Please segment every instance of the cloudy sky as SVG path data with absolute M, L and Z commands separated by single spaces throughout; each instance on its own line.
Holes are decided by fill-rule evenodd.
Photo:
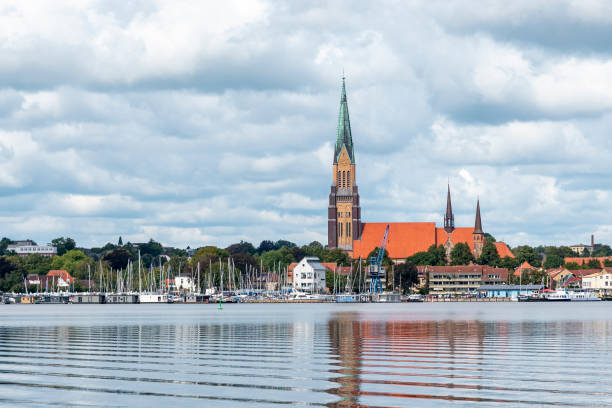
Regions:
M 257 243 L 263 239 L 326 242 L 326 211 L 342 75 L 345 70 L 364 221 L 442 221 L 445 206 L 446 180 L 450 180 L 457 225 L 473 226 L 476 198 L 480 195 L 484 230 L 511 244 L 571 244 L 587 241 L 593 232 L 597 241 L 612 243 L 612 138 L 612 3 L 605 1 L 508 1 L 270 2 L 258 1 L 188 2 L 184 1 L 1 1 L 0 6 L 0 235 L 15 239 L 28 238 L 44 243 L 58 236 L 70 236 L 86 247 L 110 242 L 155 239 L 174 246 L 227 245 L 242 239 Z

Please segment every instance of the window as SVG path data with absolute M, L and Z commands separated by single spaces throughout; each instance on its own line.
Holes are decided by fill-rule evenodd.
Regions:
M 337 173 L 337 184 L 340 188 L 341 186 L 341 173 L 339 170 Z
M 350 188 L 351 181 L 350 178 L 350 171 L 347 171 L 347 187 Z
M 348 223 L 347 221 L 347 236 L 351 237 L 350 236 L 351 226 L 349 221 Z
M 342 173 L 342 187 L 345 188 L 346 186 L 346 173 L 344 170 Z
M 342 236 L 343 234 L 343 224 L 341 223 L 340 222 L 339 227 L 340 227 L 339 236 Z

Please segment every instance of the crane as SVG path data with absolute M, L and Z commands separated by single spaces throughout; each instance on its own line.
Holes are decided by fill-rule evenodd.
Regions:
M 370 293 L 382 293 L 381 277 L 385 275 L 385 269 L 382 265 L 384 254 L 388 240 L 389 232 L 389 225 L 387 225 L 380 247 L 379 246 L 377 257 L 370 257 Z

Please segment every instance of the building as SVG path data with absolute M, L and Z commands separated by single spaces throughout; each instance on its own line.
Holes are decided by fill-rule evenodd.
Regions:
M 174 289 L 180 292 L 186 291 L 191 293 L 196 292 L 196 284 L 193 279 L 189 276 L 183 275 L 179 275 L 174 278 Z
M 603 268 L 602 270 L 591 274 L 584 275 L 582 278 L 582 289 L 598 292 L 605 295 L 612 293 L 612 268 Z
M 396 262 L 402 262 L 408 257 L 420 251 L 426 251 L 432 245 L 443 245 L 449 255 L 455 245 L 461 242 L 467 244 L 475 257 L 479 256 L 486 241 L 482 225 L 479 199 L 476 204 L 474 227 L 455 227 L 451 201 L 450 185 L 447 191 L 446 211 L 443 228 L 437 227 L 434 222 L 414 222 L 370 223 L 362 222 L 360 202 L 356 174 L 357 165 L 355 155 L 349 116 L 345 81 L 343 77 L 337 132 L 332 165 L 332 182 L 329 196 L 328 213 L 328 245 L 330 249 L 339 248 L 345 251 L 354 259 L 366 259 L 373 249 L 380 246 L 387 224 L 390 228 L 387 249 L 390 258 Z M 501 257 L 515 257 L 504 242 L 496 242 L 495 245 Z
M 47 257 L 53 257 L 57 255 L 57 250 L 55 246 L 49 245 L 36 245 L 32 240 L 27 240 L 25 241 L 17 241 L 13 244 L 7 245 L 7 251 L 13 251 L 18 255 L 22 257 L 27 257 L 28 255 L 37 254 Z
M 534 267 L 526 261 L 523 262 L 523 263 L 516 268 L 513 274 L 514 276 L 518 277 L 523 276 L 521 275 L 525 273 L 528 274 L 535 270 L 536 268 Z
M 540 291 L 545 287 L 542 285 L 483 285 L 477 289 L 477 291 L 481 297 L 492 298 L 516 298 L 520 295 L 524 295 L 529 296 L 535 291 Z
M 591 243 L 590 245 L 580 244 L 570 245 L 569 248 L 578 255 L 581 255 L 584 254 L 586 250 L 588 253 L 592 253 L 595 249 L 594 235 L 591 235 Z
M 326 272 L 326 268 L 321 263 L 318 257 L 304 257 L 293 269 L 293 290 L 311 294 L 316 293 L 322 293 L 326 291 L 326 280 L 325 276 Z
M 428 282 L 430 294 L 439 294 L 443 293 L 462 294 L 472 293 L 480 287 L 484 285 L 497 285 L 506 283 L 508 279 L 508 270 L 504 268 L 493 267 L 485 265 L 481 265 L 469 264 L 471 265 L 451 266 L 416 266 L 420 277 L 420 282 Z

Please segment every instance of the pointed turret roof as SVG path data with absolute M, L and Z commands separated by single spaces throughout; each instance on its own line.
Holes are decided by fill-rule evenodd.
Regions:
M 477 201 L 477 205 L 475 222 L 474 233 L 477 233 L 484 234 L 483 230 L 482 229 L 481 217 L 480 213 L 479 198 Z
M 345 79 L 343 76 L 342 81 L 342 87 L 341 98 L 338 122 L 337 137 L 334 156 L 334 163 L 336 163 L 342 150 L 342 147 L 345 146 L 350 159 L 351 163 L 355 163 L 354 157 L 352 136 L 351 132 L 345 84 Z
M 451 233 L 454 229 L 454 216 L 452 210 L 451 198 L 450 191 L 450 186 L 448 183 L 447 198 L 447 203 L 446 212 L 444 220 L 444 228 L 446 232 Z

